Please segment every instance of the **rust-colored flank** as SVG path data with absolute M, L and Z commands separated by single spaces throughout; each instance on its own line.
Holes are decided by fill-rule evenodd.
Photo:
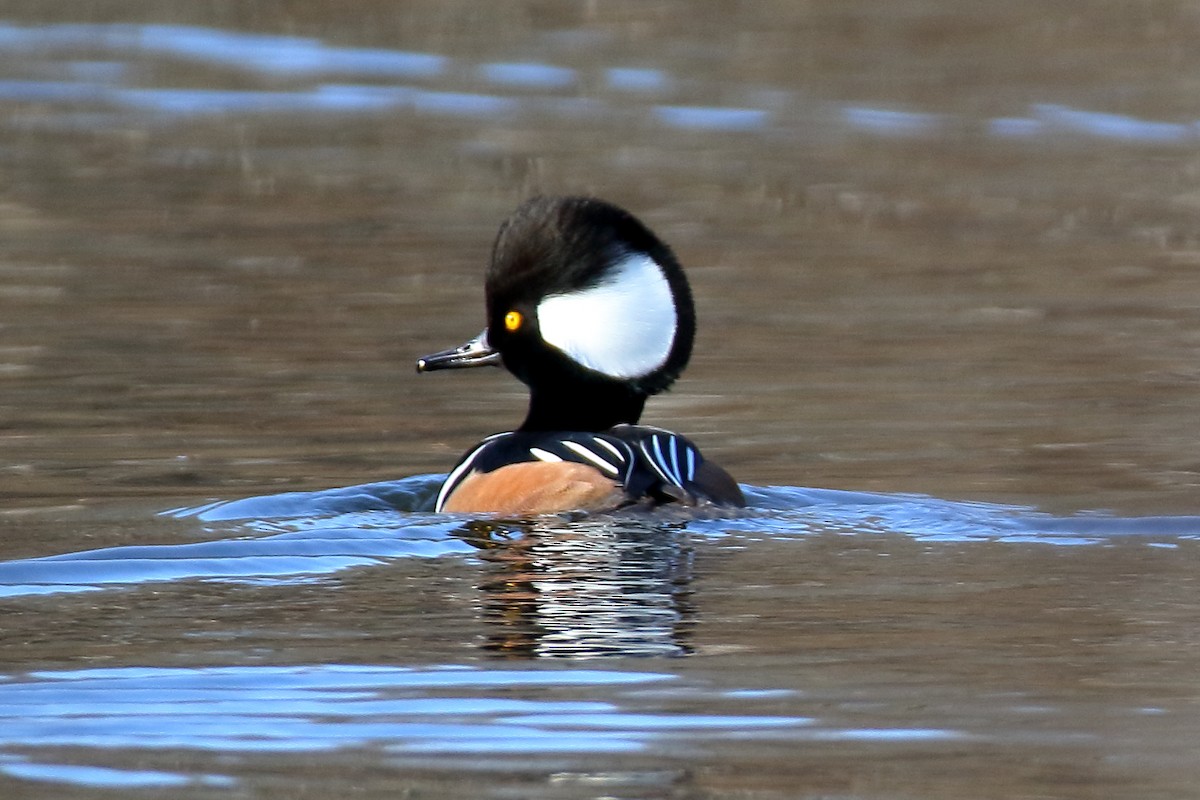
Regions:
M 447 500 L 442 511 L 449 513 L 487 513 L 516 516 L 527 516 L 559 512 L 565 509 L 598 511 L 616 508 L 625 498 L 619 484 L 603 475 L 599 470 L 579 462 L 516 462 L 487 473 L 473 473 L 463 480 Z

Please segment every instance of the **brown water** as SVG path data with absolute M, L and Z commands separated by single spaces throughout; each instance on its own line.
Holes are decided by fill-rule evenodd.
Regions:
M 667 3 L 290 5 L 92 4 L 85 9 L 10 2 L 0 7 L 0 664 L 0 792 L 4 797 L 146 796 L 777 797 L 1191 797 L 1200 774 L 1197 669 L 1200 364 L 1200 119 L 1195 96 L 1200 16 L 1190 4 L 768 3 L 747 7 Z M 688 434 L 747 485 L 756 510 L 737 520 L 613 520 L 480 529 L 423 512 L 437 479 L 474 440 L 519 420 L 525 394 L 501 372 L 415 376 L 413 358 L 472 336 L 482 326 L 481 273 L 498 221 L 535 191 L 595 193 L 631 208 L 673 245 L 689 272 L 701 319 L 696 353 L 685 379 L 650 405 L 647 420 Z M 172 518 L 158 511 L 281 492 L 299 493 Z

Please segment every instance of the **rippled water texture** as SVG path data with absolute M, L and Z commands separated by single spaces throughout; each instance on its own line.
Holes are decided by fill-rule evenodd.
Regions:
M 1200 420 L 1200 114 L 1191 77 L 1200 71 L 1200 14 L 1183 2 L 1048 7 L 1043 3 L 466 3 L 61 5 L 11 2 L 0 10 L 0 797 L 854 797 L 1193 797 L 1197 786 Z M 675 248 L 691 277 L 701 325 L 688 375 L 648 408 L 647 421 L 687 433 L 742 481 L 751 507 L 738 515 L 627 514 L 508 521 L 432 514 L 439 479 L 473 441 L 520 420 L 525 393 L 500 371 L 415 376 L 413 359 L 476 334 L 482 324 L 481 274 L 498 221 L 536 191 L 596 193 L 635 210 Z

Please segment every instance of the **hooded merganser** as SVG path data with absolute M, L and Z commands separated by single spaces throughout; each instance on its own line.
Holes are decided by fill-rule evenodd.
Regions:
M 479 336 L 458 347 L 418 359 L 417 372 L 501 364 L 530 388 L 529 412 L 518 430 L 491 435 L 467 452 L 446 478 L 437 498 L 436 511 L 532 515 L 572 510 L 611 510 L 625 505 L 675 503 L 744 507 L 742 491 L 726 471 L 703 458 L 694 443 L 670 431 L 637 424 L 647 398 L 668 388 L 688 364 L 695 330 L 695 315 L 689 285 L 673 252 L 633 215 L 607 202 L 582 197 L 536 197 L 522 204 L 500 228 L 486 277 L 487 326 Z

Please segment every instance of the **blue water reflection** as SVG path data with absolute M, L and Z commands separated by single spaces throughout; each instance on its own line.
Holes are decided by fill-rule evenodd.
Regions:
M 690 546 L 684 536 L 774 538 L 820 535 L 902 535 L 921 542 L 990 542 L 1066 546 L 1101 546 L 1129 538 L 1157 547 L 1200 538 L 1200 516 L 1122 518 L 1093 513 L 1058 518 L 1027 507 L 943 500 L 917 495 L 879 494 L 793 487 L 743 487 L 751 507 L 740 515 L 618 514 L 579 519 L 551 518 L 531 523 L 480 520 L 428 513 L 442 475 L 427 476 L 313 492 L 291 492 L 170 510 L 166 515 L 208 526 L 207 540 L 102 548 L 0 562 L 0 597 L 85 591 L 111 586 L 191 579 L 231 581 L 304 581 L 356 568 L 381 566 L 397 559 L 476 556 L 499 571 L 483 582 L 499 589 L 490 595 L 500 618 L 520 618 L 524 612 L 511 607 L 508 600 L 522 596 L 519 587 L 534 588 L 543 612 L 560 597 L 566 604 L 554 612 L 564 636 L 591 638 L 594 653 L 634 646 L 622 639 L 621 626 L 607 630 L 599 621 L 609 617 L 607 598 L 620 598 L 610 609 L 614 619 L 632 613 L 642 622 L 641 631 L 658 630 L 667 653 L 679 645 L 671 631 L 678 613 L 677 592 L 689 581 Z M 583 645 L 575 640 L 562 643 L 567 649 Z
M 137 789 L 160 788 L 178 788 L 190 786 L 229 788 L 236 785 L 236 781 L 229 776 L 207 774 L 199 775 L 149 770 L 122 769 L 71 764 L 37 763 L 24 759 L 12 758 L 0 760 L 0 774 L 29 781 L 48 782 L 102 789 L 125 788 Z
M 375 665 L 312 664 L 288 667 L 123 668 L 46 671 L 6 676 L 0 687 L 0 748 L 22 747 L 23 754 L 0 755 L 0 775 L 97 787 L 229 786 L 235 782 L 224 775 L 59 764 L 38 752 L 40 748 L 85 748 L 94 762 L 131 751 L 190 751 L 252 754 L 317 753 L 357 748 L 379 749 L 393 756 L 427 754 L 526 759 L 564 755 L 635 754 L 654 748 L 685 746 L 693 752 L 713 751 L 725 742 L 834 741 L 865 740 L 894 743 L 965 740 L 972 736 L 963 730 L 908 727 L 850 727 L 821 715 L 830 710 L 823 700 L 807 701 L 795 691 L 774 692 L 779 712 L 745 713 L 747 690 L 717 688 L 662 671 L 575 669 L 566 670 L 485 668 L 451 665 L 416 668 Z M 704 696 L 705 702 L 686 711 L 679 707 L 680 692 Z M 810 715 L 793 713 L 805 705 L 818 712 Z
M 483 79 L 494 83 L 516 87 L 548 89 L 568 89 L 575 85 L 577 78 L 576 70 L 537 63 L 490 63 L 479 66 L 479 73 Z
M 0 745 L 158 748 L 255 751 L 319 751 L 351 746 L 383 746 L 395 751 L 514 752 L 626 752 L 639 750 L 663 730 L 707 736 L 810 726 L 810 718 L 719 713 L 721 698 L 713 697 L 713 714 L 630 713 L 619 700 L 627 689 L 679 681 L 672 673 L 574 669 L 568 671 L 481 669 L 452 666 L 424 668 L 317 664 L 297 667 L 234 667 L 195 669 L 136 668 L 32 673 L 0 684 Z M 544 699 L 547 692 L 603 693 L 616 701 Z
M 865 107 L 847 107 L 842 111 L 845 122 L 856 131 L 895 137 L 911 137 L 932 135 L 945 128 L 946 120 L 942 115 Z
M 319 526 L 252 538 L 241 535 L 209 541 L 140 546 L 119 546 L 43 557 L 0 562 L 0 597 L 93 589 L 101 586 L 187 579 L 216 579 L 309 578 L 357 567 L 377 565 L 394 558 L 428 558 L 473 552 L 470 546 L 449 534 L 460 526 L 455 522 L 408 523 L 368 514 L 346 515 L 329 527 Z
M 615 67 L 605 70 L 605 81 L 610 88 L 621 91 L 642 92 L 652 92 L 665 91 L 674 87 L 675 83 L 667 74 L 660 70 L 652 69 Z
M 245 33 L 194 26 L 173 25 L 95 24 L 56 24 L 41 26 L 21 26 L 0 23 L 0 49 L 13 52 L 43 55 L 55 50 L 103 49 L 116 53 L 150 53 L 226 67 L 279 75 L 325 74 L 342 72 L 398 78 L 433 77 L 441 74 L 449 62 L 448 58 L 433 54 L 384 49 L 334 47 L 315 39 L 278 35 Z
M 568 120 L 624 112 L 644 125 L 696 131 L 808 135 L 814 127 L 833 126 L 842 133 L 904 139 L 952 137 L 973 128 L 992 138 L 1013 141 L 1069 136 L 1155 146 L 1177 146 L 1193 143 L 1200 135 L 1200 122 L 1152 120 L 1052 103 L 1031 103 L 1026 116 L 1008 115 L 977 121 L 915 109 L 865 106 L 851 101 L 829 103 L 769 86 L 750 84 L 734 87 L 745 105 L 690 105 L 696 82 L 658 69 L 617 64 L 601 67 L 594 76 L 563 65 L 519 59 L 472 64 L 448 55 L 392 49 L 332 46 L 319 39 L 178 25 L 78 24 L 23 26 L 0 23 L 0 53 L 18 57 L 23 69 L 0 79 L 0 101 L 61 106 L 58 116 L 39 114 L 38 124 L 48 127 L 113 127 L 130 124 L 121 114 L 148 114 L 170 121 L 201 115 L 290 114 L 377 114 L 403 112 L 449 117 L 494 118 L 520 113 L 549 114 Z M 203 89 L 130 84 L 147 71 L 134 67 L 154 58 L 218 67 L 267 82 L 284 78 L 312 83 L 288 89 L 209 86 Z M 621 94 L 622 106 L 586 92 L 593 85 Z M 472 75 L 485 91 L 469 91 L 454 82 L 459 75 Z M 709 94 L 727 95 L 729 87 L 713 87 Z M 93 113 L 81 118 L 79 106 L 91 107 Z M 94 113 L 99 108 L 114 112 L 110 117 Z M 63 76 L 61 80 L 44 80 L 49 73 Z M 527 96 L 506 94 L 533 91 Z
M 750 108 L 730 108 L 687 106 L 657 106 L 654 110 L 656 117 L 665 124 L 671 127 L 704 130 L 746 131 L 764 128 L 770 120 L 767 111 Z

